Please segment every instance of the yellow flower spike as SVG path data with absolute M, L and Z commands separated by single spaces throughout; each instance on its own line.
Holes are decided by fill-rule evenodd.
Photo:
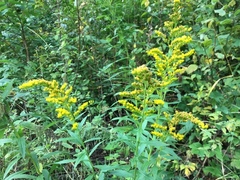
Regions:
M 77 124 L 76 122 L 72 124 L 72 130 L 76 130 L 78 127 L 78 122 Z
M 86 102 L 79 106 L 76 112 L 74 112 L 74 117 L 78 116 L 83 110 L 93 103 L 93 102 L 91 99 L 90 101 Z
M 167 126 L 163 126 L 156 123 L 155 123 L 150 126 L 156 129 L 167 130 Z
M 181 48 L 183 45 L 187 44 L 192 41 L 192 38 L 189 36 L 184 35 L 181 37 L 175 38 L 171 43 L 169 46 L 170 48 L 177 49 Z
M 127 100 L 119 100 L 117 101 L 125 107 L 125 108 L 133 113 L 140 113 L 141 112 L 140 109 L 139 109 L 134 105 L 131 103 L 127 102 Z
M 69 89 L 66 90 L 65 93 L 66 96 L 70 96 L 69 95 L 72 91 L 72 86 L 70 86 Z
M 70 97 L 68 101 L 68 103 L 76 103 L 77 102 L 77 98 L 75 97 Z
M 35 80 L 31 80 L 27 82 L 26 82 L 19 86 L 20 89 L 25 89 L 33 87 L 39 85 L 45 86 L 49 86 L 51 83 L 49 81 L 42 79 L 33 79 Z
M 61 92 L 65 90 L 67 86 L 67 83 L 65 83 L 61 86 L 60 90 Z
M 154 104 L 159 105 L 164 105 L 164 101 L 160 99 L 155 99 L 154 102 Z
M 71 117 L 71 113 L 67 110 L 63 108 L 57 108 L 56 111 L 58 113 L 57 116 L 59 118 L 61 118 L 65 116 L 67 117 Z
M 50 84 L 49 88 L 54 89 L 52 90 L 57 89 L 58 89 L 59 85 L 59 83 L 55 80 L 54 80 L 50 82 Z
M 150 133 L 158 137 L 162 137 L 163 135 L 163 133 L 160 133 L 156 131 L 153 131 Z
M 180 3 L 180 0 L 174 0 L 174 3 Z
M 162 31 L 155 30 L 155 34 L 159 37 L 164 38 L 162 39 L 166 39 L 166 35 L 161 32 Z

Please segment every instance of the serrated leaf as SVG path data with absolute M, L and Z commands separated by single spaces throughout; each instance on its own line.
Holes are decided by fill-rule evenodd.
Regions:
M 240 170 L 240 159 L 239 161 L 240 157 L 240 152 L 239 151 L 235 153 L 232 160 L 231 165 L 232 166 Z
M 221 172 L 221 168 L 217 167 L 219 166 L 214 167 L 210 166 L 207 166 L 203 168 L 203 171 L 205 175 L 208 175 L 209 173 L 214 176 L 219 177 L 222 175 Z
M 240 170 L 240 160 L 238 159 L 233 159 L 231 163 L 231 167 L 232 166 Z

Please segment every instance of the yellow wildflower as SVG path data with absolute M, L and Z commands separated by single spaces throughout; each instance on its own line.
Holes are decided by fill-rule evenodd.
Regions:
M 62 118 L 63 116 L 70 117 L 71 117 L 71 113 L 67 110 L 63 108 L 57 108 L 56 111 L 58 113 L 57 116 L 58 118 Z
M 33 87 L 38 85 L 49 86 L 50 84 L 50 82 L 46 80 L 42 79 L 33 79 L 35 80 L 31 80 L 27 82 L 26 82 L 19 86 L 20 89 L 25 89 Z
M 64 91 L 66 89 L 67 85 L 67 83 L 65 83 L 61 86 L 60 91 Z
M 150 133 L 158 137 L 162 137 L 164 135 L 162 133 L 155 131 L 153 131 Z
M 154 104 L 159 105 L 164 105 L 164 101 L 160 99 L 155 99 L 154 102 Z
M 70 86 L 69 89 L 66 90 L 65 93 L 66 96 L 70 96 L 69 95 L 72 91 L 72 86 Z
M 77 98 L 75 97 L 71 97 L 68 99 L 68 103 L 76 103 L 77 102 Z
M 91 100 L 87 102 L 86 102 L 79 106 L 76 112 L 74 112 L 74 116 L 76 117 L 77 116 L 86 108 L 91 104 L 94 102 Z
M 173 137 L 178 140 L 181 141 L 184 137 L 184 135 L 178 133 L 176 134 L 177 133 L 173 133 Z
M 140 109 L 139 109 L 134 105 L 131 103 L 127 102 L 127 100 L 119 100 L 117 101 L 125 107 L 125 108 L 133 113 L 140 113 L 141 112 Z
M 72 130 L 76 130 L 78 127 L 78 123 L 76 121 L 74 124 L 73 122 L 72 129 Z
M 167 130 L 167 126 L 163 126 L 156 123 L 155 123 L 150 126 L 156 129 Z
M 180 0 L 174 0 L 174 3 L 180 3 Z

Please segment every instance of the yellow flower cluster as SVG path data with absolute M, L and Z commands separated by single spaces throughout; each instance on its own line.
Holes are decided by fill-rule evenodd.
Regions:
M 140 66 L 132 70 L 132 74 L 134 77 L 134 79 L 136 83 L 136 87 L 140 86 L 141 87 L 143 86 L 144 82 L 150 82 L 152 77 L 152 73 L 148 68 L 146 65 L 141 65 L 143 66 Z
M 150 69 L 145 65 L 140 66 L 132 70 L 132 74 L 134 77 L 134 82 L 131 84 L 134 90 L 127 92 L 129 91 L 119 92 L 120 97 L 125 97 L 134 99 L 136 103 L 134 105 L 126 100 L 119 100 L 118 102 L 124 106 L 128 110 L 133 113 L 134 120 L 138 115 L 146 117 L 148 115 L 156 113 L 156 109 L 160 113 L 159 107 L 164 106 L 164 97 L 169 85 L 174 82 L 177 78 L 178 74 L 182 74 L 185 70 L 179 67 L 184 61 L 187 58 L 191 56 L 194 52 L 194 50 L 184 51 L 182 47 L 188 44 L 192 41 L 192 38 L 188 35 L 191 30 L 192 29 L 182 25 L 178 26 L 178 22 L 181 17 L 181 4 L 180 0 L 174 0 L 173 7 L 173 13 L 169 16 L 170 20 L 165 22 L 164 23 L 164 29 L 166 33 L 159 30 L 155 30 L 155 35 L 160 39 L 166 44 L 168 45 L 168 52 L 163 51 L 162 49 L 157 47 L 149 50 L 147 52 L 148 55 L 153 57 L 155 61 L 155 67 Z M 180 134 L 176 133 L 176 127 L 174 123 L 172 124 L 169 114 L 165 113 L 164 115 L 169 123 L 163 128 L 159 125 L 160 126 L 153 125 L 155 131 L 152 132 L 152 134 L 161 137 L 166 133 L 177 139 L 181 140 L 184 136 Z M 200 122 L 195 120 L 197 124 L 201 126 Z M 139 113 L 142 111 L 147 111 L 145 112 Z
M 192 113 L 184 112 L 180 112 L 176 111 L 173 118 L 172 117 L 171 124 L 175 125 L 179 123 L 179 122 L 183 122 L 190 121 L 194 124 L 195 124 L 202 129 L 206 129 L 208 128 L 208 124 L 204 124 L 201 120 L 193 116 Z
M 180 0 L 174 0 L 174 4 L 180 3 Z
M 156 136 L 157 137 L 163 137 L 163 133 L 158 132 L 156 131 L 152 131 L 151 134 Z
M 87 102 L 86 102 L 79 106 L 76 112 L 74 112 L 74 117 L 78 116 L 84 109 L 93 103 L 93 101 L 91 100 Z
M 25 89 L 33 87 L 39 85 L 46 86 L 50 86 L 51 84 L 52 83 L 48 81 L 43 79 L 33 79 L 35 80 L 31 80 L 27 82 L 26 82 L 19 86 L 20 89 Z
M 56 117 L 61 118 L 65 117 L 72 121 L 72 128 L 73 130 L 77 129 L 77 127 L 78 123 L 75 122 L 75 118 L 79 115 L 79 113 L 83 111 L 88 105 L 92 103 L 92 101 L 89 101 L 80 105 L 76 111 L 77 112 L 72 113 L 72 105 L 76 103 L 77 102 L 77 98 L 75 97 L 71 97 L 70 95 L 72 91 L 72 86 L 68 86 L 68 85 L 69 84 L 65 83 L 61 86 L 59 86 L 59 84 L 56 80 L 50 81 L 49 81 L 42 79 L 34 79 L 36 80 L 31 80 L 27 82 L 26 82 L 19 86 L 20 89 L 25 89 L 37 86 L 43 86 L 45 91 L 49 93 L 48 97 L 45 98 L 47 102 L 52 103 L 57 105 L 56 111 L 58 116 Z
M 176 126 L 181 122 L 185 122 L 190 121 L 194 124 L 195 124 L 199 127 L 203 129 L 209 128 L 208 127 L 208 125 L 203 123 L 202 121 L 195 117 L 190 113 L 184 112 L 180 112 L 176 111 L 172 119 L 169 118 L 169 114 L 165 113 L 164 114 L 167 120 L 167 126 L 163 126 L 157 123 L 152 124 L 151 127 L 155 128 L 154 129 L 151 133 L 156 136 L 159 137 L 163 137 L 157 135 L 159 130 L 162 134 L 162 132 L 167 133 L 173 137 L 174 138 L 178 140 L 182 140 L 184 137 L 184 135 L 179 133 L 176 133 Z
M 53 80 L 50 86 L 44 88 L 44 91 L 46 91 L 50 94 L 48 95 L 50 96 L 46 97 L 46 101 L 51 103 L 60 104 L 66 103 L 70 105 L 71 104 L 73 104 L 77 102 L 77 98 L 75 97 L 70 97 L 70 93 L 72 92 L 72 86 L 69 86 L 69 88 L 67 88 L 67 83 L 64 83 L 59 89 L 59 83 L 54 80 Z
M 167 126 L 163 126 L 156 123 L 155 123 L 150 126 L 156 129 L 167 130 Z
M 127 91 L 120 92 L 119 95 L 122 97 L 134 97 L 142 93 L 142 90 L 135 90 L 137 89 L 134 90 L 129 92 Z
M 159 105 L 164 105 L 164 101 L 160 99 L 156 99 L 152 101 L 154 101 L 154 104 Z
M 140 109 L 131 103 L 130 103 L 126 100 L 118 100 L 119 103 L 123 105 L 126 109 L 135 114 L 140 114 L 141 113 Z
M 78 127 L 78 123 L 74 122 L 76 123 L 73 123 L 72 128 L 72 130 L 76 130 Z
M 56 111 L 58 113 L 57 116 L 59 118 L 65 117 L 64 116 L 69 118 L 69 119 L 73 120 L 73 117 L 71 113 L 67 110 L 63 108 L 57 108 Z

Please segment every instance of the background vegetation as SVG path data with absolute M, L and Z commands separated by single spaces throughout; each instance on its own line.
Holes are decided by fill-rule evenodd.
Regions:
M 152 129 L 151 125 L 157 114 L 152 114 L 140 127 L 131 116 L 130 112 L 118 103 L 120 92 L 131 90 L 131 83 L 135 80 L 130 71 L 146 63 L 150 69 L 154 69 L 154 59 L 147 55 L 147 51 L 158 46 L 164 53 L 168 53 L 169 47 L 168 43 L 155 35 L 155 30 L 167 32 L 164 28 L 164 22 L 169 21 L 169 16 L 173 11 L 173 3 L 168 0 L 30 0 L 23 1 L 17 0 L 0 0 L 0 7 L 0 115 L 0 178 L 5 180 L 18 179 L 149 179 L 240 179 L 240 75 L 240 3 L 236 0 L 181 0 L 181 18 L 177 24 L 193 28 L 188 34 L 193 38 L 192 42 L 182 47 L 182 51 L 189 49 L 195 49 L 195 53 L 187 59 L 181 66 L 186 72 L 177 76 L 178 79 L 169 86 L 165 95 L 163 110 L 173 115 L 175 110 L 184 111 L 191 113 L 209 126 L 206 130 L 195 126 L 190 120 L 181 123 L 177 130 L 185 135 L 183 141 L 168 137 L 164 140 L 156 138 L 150 133 Z M 45 101 L 47 94 L 40 86 L 26 91 L 19 90 L 18 86 L 30 79 L 43 79 L 50 81 L 55 80 L 61 84 L 67 83 L 73 87 L 72 96 L 77 98 L 79 105 L 94 100 L 86 109 L 82 111 L 76 120 L 79 124 L 76 131 L 72 130 L 69 121 L 64 118 L 58 118 L 55 112 L 56 106 Z M 74 104 L 72 108 L 78 108 Z

